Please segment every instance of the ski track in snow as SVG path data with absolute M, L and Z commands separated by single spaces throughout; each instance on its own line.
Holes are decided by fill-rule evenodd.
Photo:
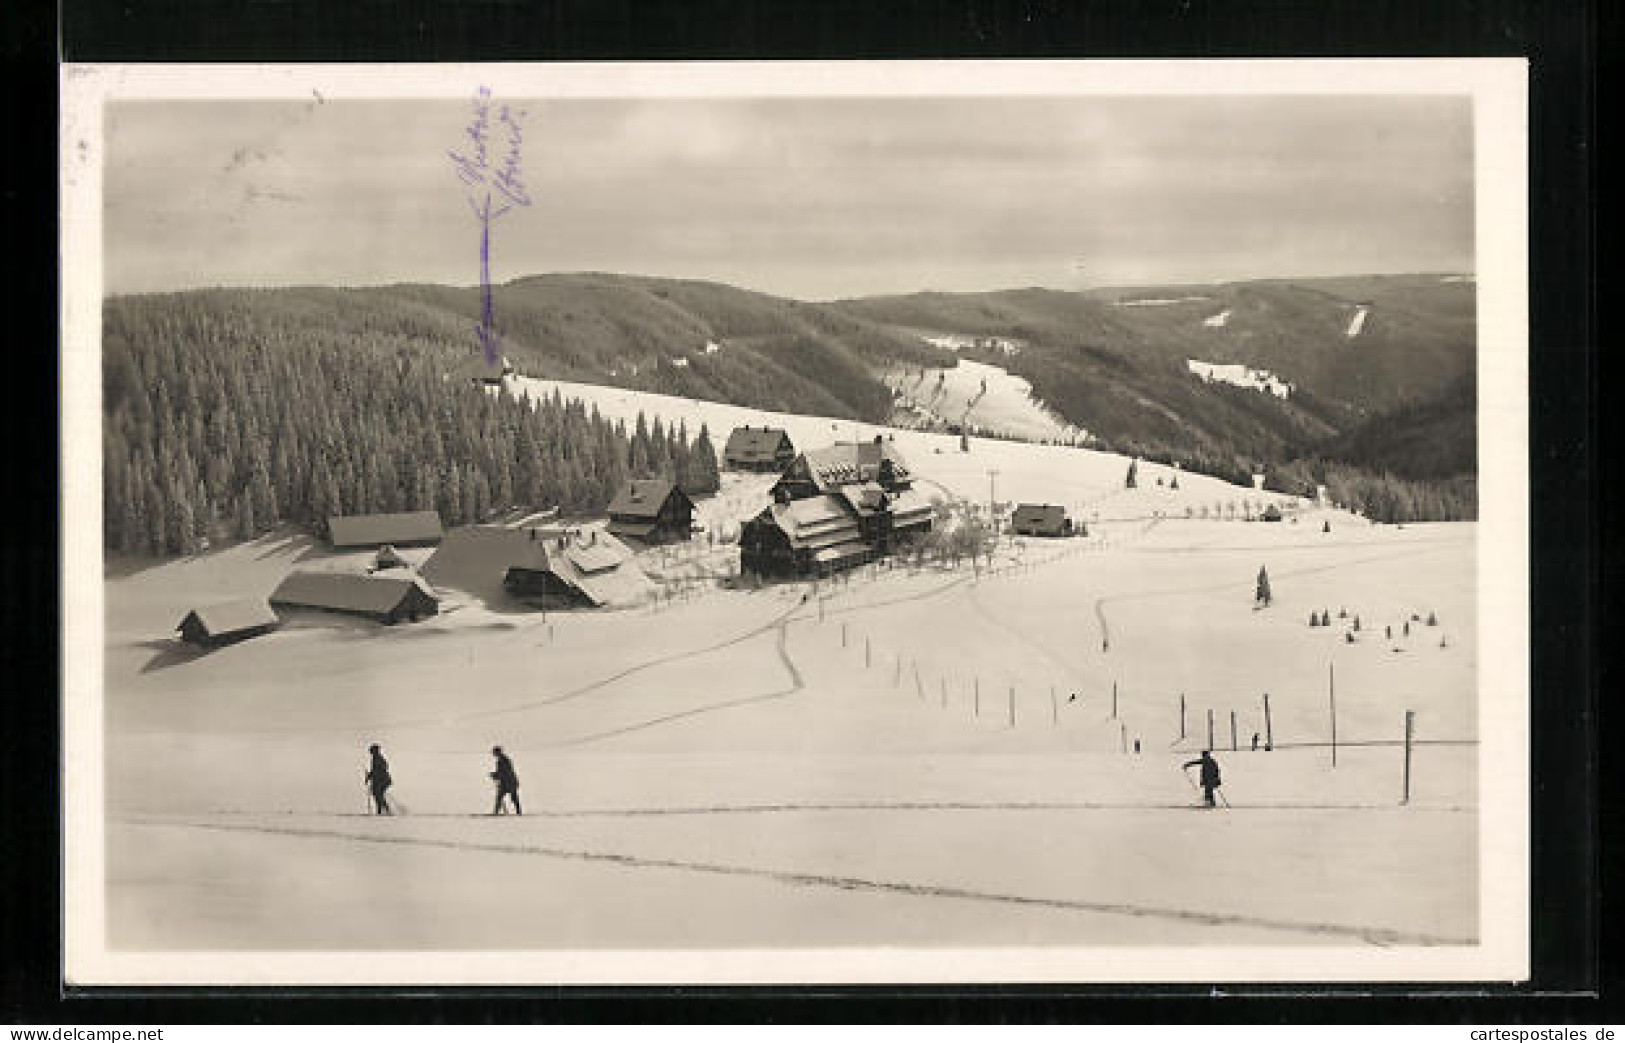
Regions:
M 1206 912 L 1178 908 L 1021 895 L 969 888 L 778 869 L 538 845 L 477 843 L 429 838 L 373 835 L 324 828 L 233 824 L 193 820 L 160 823 L 171 827 L 456 850 L 505 854 L 614 865 L 629 868 L 689 872 L 720 876 L 762 879 L 794 887 L 813 887 L 1044 908 L 1060 911 L 1145 918 L 1216 927 L 1246 927 L 1287 933 L 1352 939 L 1376 946 L 1451 946 L 1476 944 L 1476 939 L 1423 934 L 1366 926 Z
M 791 686 L 781 690 L 747 696 L 686 710 L 549 745 L 542 748 L 573 747 L 644 730 L 710 713 L 743 706 L 777 700 L 797 694 L 805 688 L 803 678 L 787 652 L 788 618 L 781 618 L 777 625 L 778 635 L 775 649 L 791 677 Z

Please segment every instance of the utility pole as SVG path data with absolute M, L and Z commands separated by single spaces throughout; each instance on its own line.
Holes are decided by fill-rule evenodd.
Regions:
M 1207 708 L 1207 744 L 1206 748 L 1211 751 L 1214 747 L 1214 724 L 1213 709 Z
M 1273 750 L 1273 740 L 1269 698 L 1268 693 L 1263 693 L 1263 704 L 1265 724 L 1265 749 L 1267 753 Z

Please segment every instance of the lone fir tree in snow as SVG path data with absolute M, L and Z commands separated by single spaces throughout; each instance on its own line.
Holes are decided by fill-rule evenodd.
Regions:
M 1256 602 L 1266 607 L 1270 605 L 1272 598 L 1271 590 L 1266 568 L 1261 566 L 1257 579 Z
M 1169 487 L 1172 490 L 1178 490 L 1179 486 L 1178 473 L 1176 472 L 1171 479 Z
M 1132 489 L 1137 487 L 1137 460 L 1131 460 L 1127 473 L 1125 481 L 1125 488 Z

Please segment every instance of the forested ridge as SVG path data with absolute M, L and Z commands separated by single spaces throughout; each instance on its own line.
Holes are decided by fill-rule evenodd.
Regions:
M 329 515 L 434 509 L 448 525 L 474 522 L 511 506 L 601 512 L 627 477 L 658 474 L 676 479 L 693 496 L 718 488 L 716 455 L 710 434 L 638 423 L 632 431 L 557 397 L 533 405 L 482 389 L 453 373 L 471 351 L 458 351 L 435 316 L 349 308 L 339 290 L 294 297 L 266 291 L 223 290 L 112 299 L 104 307 L 103 366 L 104 537 L 107 548 L 127 553 L 169 555 L 194 552 L 221 538 L 247 538 L 285 522 L 320 533 Z

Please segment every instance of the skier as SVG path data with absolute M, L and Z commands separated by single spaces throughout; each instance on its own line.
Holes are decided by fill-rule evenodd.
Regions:
M 503 804 L 504 796 L 512 799 L 515 815 L 523 815 L 518 793 L 519 782 L 512 762 L 499 746 L 493 746 L 491 751 L 496 760 L 496 769 L 490 773 L 490 778 L 496 782 L 497 790 L 492 816 L 503 813 L 504 808 Z
M 1219 766 L 1209 750 L 1203 750 L 1200 758 L 1185 762 L 1182 766 L 1182 771 L 1194 766 L 1200 766 L 1200 784 L 1203 791 L 1205 806 L 1215 807 L 1214 793 L 1221 783 Z
M 371 761 L 363 779 L 370 789 L 375 815 L 390 815 L 394 813 L 387 800 L 386 793 L 392 783 L 388 763 L 382 754 L 379 744 L 371 744 L 368 749 Z

